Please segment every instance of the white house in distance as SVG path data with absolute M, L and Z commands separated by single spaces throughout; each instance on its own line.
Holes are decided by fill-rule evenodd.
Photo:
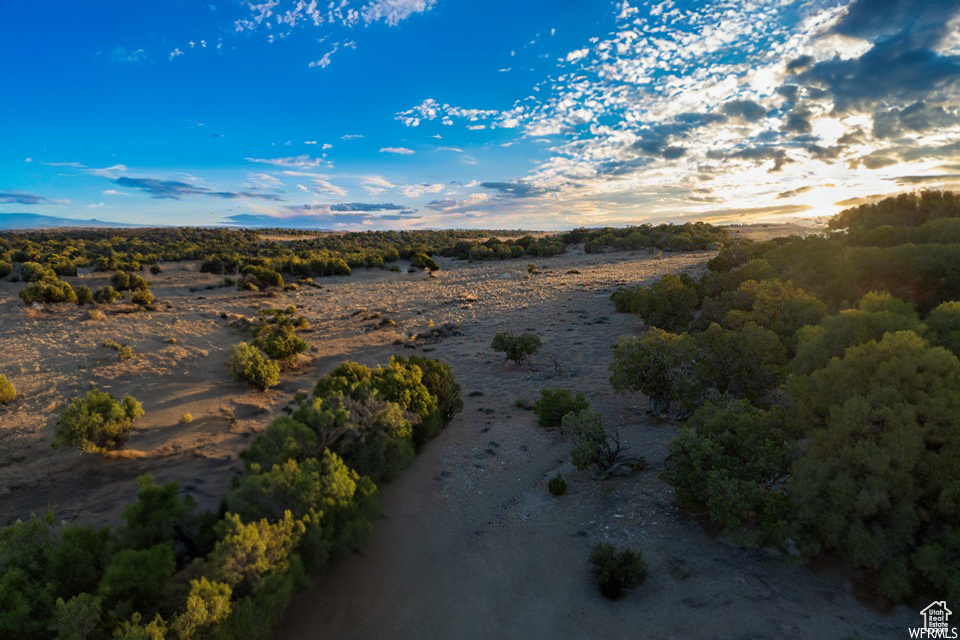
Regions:
M 945 601 L 934 601 L 920 612 L 924 619 L 924 628 L 948 628 L 948 619 L 952 612 L 947 607 Z

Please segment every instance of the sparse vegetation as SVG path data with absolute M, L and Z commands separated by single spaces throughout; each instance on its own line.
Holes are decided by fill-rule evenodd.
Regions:
M 534 411 L 538 418 L 539 425 L 546 428 L 555 428 L 560 427 L 564 416 L 569 413 L 575 413 L 588 408 L 589 404 L 582 392 L 575 395 L 568 389 L 564 388 L 549 388 L 540 390 L 540 396 L 533 406 Z
M 0 627 L 28 640 L 54 637 L 185 639 L 267 637 L 279 622 L 294 593 L 340 557 L 360 547 L 369 536 L 378 510 L 378 489 L 370 477 L 392 478 L 413 459 L 413 434 L 425 416 L 438 415 L 443 422 L 459 409 L 459 389 L 444 364 L 425 359 L 409 360 L 379 371 L 348 364 L 321 381 L 313 397 L 299 396 L 295 414 L 277 418 L 243 455 L 246 467 L 223 501 L 225 509 L 218 514 L 195 514 L 196 503 L 174 483 L 157 486 L 149 476 L 140 477 L 137 501 L 124 509 L 122 526 L 97 530 L 77 525 L 55 526 L 53 514 L 0 529 Z M 126 405 L 94 390 L 85 400 L 75 399 L 84 416 L 105 413 L 129 418 Z M 361 475 L 346 460 L 365 466 L 371 477 Z M 372 382 L 362 389 L 354 383 Z
M 410 260 L 411 267 L 416 268 L 425 269 L 431 271 L 435 271 L 439 270 L 439 266 L 434 259 L 424 253 L 415 253 Z
M 123 298 L 123 294 L 117 291 L 111 286 L 106 286 L 102 287 L 99 287 L 93 294 L 94 301 L 99 304 L 110 304 Z
M 568 490 L 568 485 L 562 474 L 559 472 L 548 481 L 548 489 L 551 494 L 556 497 L 559 497 L 567 494 Z
M 645 468 L 647 463 L 641 458 L 628 456 L 619 441 L 619 436 L 613 437 L 608 434 L 604 426 L 602 415 L 596 410 L 588 408 L 567 412 L 561 419 L 561 432 L 572 440 L 571 460 L 578 470 L 584 470 L 595 465 L 599 468 L 599 478 L 605 478 L 611 476 L 627 476 L 632 475 Z
M 505 353 L 505 359 L 512 361 L 518 365 L 529 359 L 538 352 L 543 343 L 537 334 L 530 332 L 526 332 L 516 335 L 511 332 L 498 332 L 494 337 L 491 347 L 494 351 Z
M 0 405 L 8 404 L 14 400 L 17 394 L 14 385 L 4 375 L 0 375 Z
M 103 346 L 111 348 L 117 351 L 119 360 L 126 360 L 131 358 L 134 354 L 132 348 L 128 345 L 122 345 L 111 339 L 108 339 L 103 342 Z
M 93 389 L 82 398 L 73 398 L 61 412 L 56 424 L 55 431 L 56 435 L 55 444 L 75 447 L 84 452 L 100 452 L 116 449 L 123 443 L 134 421 L 144 414 L 141 404 L 128 394 L 120 402 L 108 393 Z
M 88 304 L 93 304 L 94 300 L 93 298 L 93 294 L 89 287 L 85 286 L 79 286 L 75 291 L 77 298 L 77 304 L 80 306 Z
M 613 600 L 621 599 L 627 592 L 637 588 L 646 580 L 647 566 L 640 553 L 629 549 L 618 549 L 610 543 L 601 542 L 595 545 L 591 551 L 590 560 L 593 566 L 595 578 L 602 594 L 607 598 Z
M 266 359 L 257 347 L 245 342 L 241 342 L 231 347 L 229 354 L 227 366 L 234 379 L 241 382 L 246 382 L 264 391 L 280 383 L 280 367 L 276 362 Z

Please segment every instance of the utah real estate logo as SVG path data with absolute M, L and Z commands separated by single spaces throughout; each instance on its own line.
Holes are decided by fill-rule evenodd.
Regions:
M 923 627 L 915 628 L 909 628 L 910 638 L 958 638 L 958 631 L 956 627 L 951 628 L 948 621 L 953 612 L 948 609 L 946 605 L 946 601 L 934 601 L 920 612 L 924 619 Z

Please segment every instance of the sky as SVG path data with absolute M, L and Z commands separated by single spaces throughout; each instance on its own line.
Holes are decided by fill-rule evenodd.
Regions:
M 0 0 L 0 211 L 154 225 L 235 225 L 310 227 L 330 229 L 514 228 L 549 229 L 656 222 L 781 222 L 832 215 L 844 208 L 905 190 L 960 187 L 960 0 L 747 0 L 712 2 L 601 0 L 235 0 L 136 2 L 113 0 Z

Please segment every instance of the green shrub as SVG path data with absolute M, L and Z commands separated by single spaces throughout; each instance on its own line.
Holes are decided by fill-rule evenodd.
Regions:
M 132 358 L 134 354 L 132 348 L 128 345 L 122 345 L 111 339 L 108 339 L 103 342 L 103 346 L 111 348 L 118 352 L 118 359 L 125 360 Z
M 957 520 L 960 485 L 960 419 L 960 362 L 949 350 L 930 346 L 913 332 L 902 331 L 847 349 L 842 359 L 834 359 L 824 368 L 792 381 L 790 389 L 799 422 L 811 426 L 814 442 L 794 464 L 790 486 L 800 524 L 805 529 L 812 553 L 828 549 L 855 565 L 879 572 L 879 588 L 886 597 L 902 601 L 924 592 L 937 593 L 960 602 L 960 525 Z
M 36 262 L 25 262 L 20 265 L 19 272 L 19 279 L 24 282 L 37 282 L 45 278 L 49 278 L 56 279 L 56 273 L 43 265 Z
M 337 367 L 332 373 L 318 381 L 313 394 L 319 398 L 325 397 L 331 392 L 339 392 L 350 396 L 356 400 L 364 400 L 375 394 L 378 399 L 396 403 L 422 420 L 438 409 L 437 398 L 433 396 L 423 382 L 424 372 L 420 367 L 408 363 L 401 358 L 392 358 L 389 367 L 380 367 L 373 369 L 354 363 L 346 362 Z
M 130 290 L 130 275 L 123 271 L 117 271 L 111 278 L 111 285 L 118 291 Z
M 730 394 L 747 399 L 757 405 L 768 405 L 772 394 L 785 377 L 786 349 L 773 332 L 753 324 L 731 330 L 725 329 L 714 323 L 700 334 L 672 334 L 653 327 L 639 337 L 622 338 L 615 348 L 611 365 L 611 383 L 618 392 L 632 390 L 644 392 L 651 401 L 652 411 L 659 415 L 684 418 L 704 400 L 718 394 Z
M 293 361 L 297 355 L 308 350 L 309 346 L 306 342 L 297 336 L 293 329 L 288 326 L 274 325 L 268 325 L 259 332 L 254 342 L 255 346 L 271 358 L 275 360 Z
M 77 304 L 80 306 L 88 304 L 92 304 L 94 301 L 92 292 L 89 287 L 84 285 L 79 287 L 75 291 L 77 298 Z
M 885 333 L 906 330 L 920 331 L 920 321 L 911 304 L 899 301 L 903 306 L 899 307 L 889 302 L 883 303 L 880 294 L 867 294 L 861 301 L 859 309 L 845 310 L 836 315 L 826 316 L 820 324 L 803 327 L 797 332 L 798 343 L 795 356 L 789 366 L 794 373 L 807 374 L 826 365 L 833 358 L 842 356 L 847 348 L 882 338 Z
M 592 549 L 590 560 L 594 567 L 595 578 L 602 594 L 608 599 L 617 600 L 623 597 L 626 591 L 635 589 L 645 581 L 647 570 L 647 565 L 643 560 L 640 552 L 635 552 L 629 549 L 618 549 L 609 543 L 597 543 Z
M 600 459 L 610 452 L 608 435 L 604 427 L 602 415 L 596 410 L 589 407 L 575 411 L 568 412 L 562 417 L 561 426 L 562 433 L 573 440 L 573 447 L 571 451 L 571 461 L 578 470 L 585 470 L 595 463 L 604 462 Z
M 16 390 L 14 386 L 4 375 L 0 375 L 0 405 L 8 404 L 16 398 Z
M 275 287 L 282 288 L 284 285 L 284 281 L 281 275 L 277 272 L 269 268 L 259 266 L 249 265 L 241 268 L 241 274 L 245 277 L 240 281 L 244 285 L 253 285 L 253 290 L 270 287 Z
M 352 469 L 378 483 L 395 479 L 415 458 L 414 430 L 413 425 L 399 406 L 393 403 L 381 403 L 372 399 L 358 405 L 351 406 L 351 418 L 355 420 L 354 425 L 359 434 L 359 438 L 342 438 L 335 444 L 335 450 Z
M 694 397 L 698 392 L 696 381 L 692 379 L 692 362 L 695 351 L 692 337 L 686 334 L 675 334 L 653 327 L 638 337 L 623 337 L 614 348 L 610 381 L 614 389 L 619 392 L 631 390 L 640 391 L 646 395 L 651 403 L 651 411 L 657 415 L 669 415 L 682 416 L 689 413 L 694 402 Z
M 548 489 L 551 494 L 556 497 L 559 497 L 567 494 L 568 490 L 568 485 L 562 474 L 559 472 L 548 481 Z
M 436 401 L 436 409 L 424 416 L 422 420 L 413 427 L 413 444 L 418 448 L 437 435 L 443 429 L 444 425 L 463 409 L 460 386 L 456 382 L 450 367 L 441 361 L 413 355 L 406 362 L 401 356 L 392 359 L 402 366 L 406 365 L 418 368 L 422 372 L 421 383 Z
M 272 422 L 268 428 L 254 439 L 249 448 L 239 455 L 247 465 L 255 464 L 267 469 L 290 460 L 302 461 L 310 457 L 317 457 L 320 451 L 318 435 L 320 428 L 316 430 L 306 425 L 303 421 L 287 416 L 281 416 Z M 340 415 L 340 426 L 344 426 L 350 418 L 345 412 Z M 331 413 L 329 425 L 338 423 Z
M 956 355 L 960 356 L 960 302 L 952 301 L 943 303 L 931 310 L 923 322 L 929 331 L 930 337 L 933 342 L 948 349 Z
M 514 362 L 519 365 L 525 360 L 527 360 L 533 355 L 539 352 L 542 342 L 539 336 L 534 333 L 528 332 L 519 335 L 515 335 L 511 332 L 498 332 L 494 337 L 491 347 L 494 351 L 505 353 L 505 358 Z
M 49 583 L 49 560 L 53 547 L 50 529 L 53 522 L 53 514 L 49 513 L 44 519 L 33 518 L 25 522 L 19 521 L 10 526 L 0 529 L 0 566 L 4 567 L 0 575 L 0 633 L 5 637 L 20 637 L 40 640 L 49 637 L 46 628 L 49 618 L 54 610 L 56 594 Z
M 146 306 L 152 303 L 156 299 L 152 293 L 148 288 L 135 290 L 131 298 L 131 302 L 142 306 Z
M 617 311 L 639 314 L 647 325 L 655 326 L 671 331 L 686 330 L 692 323 L 702 297 L 698 285 L 686 274 L 677 275 L 667 274 L 651 286 L 619 290 L 612 294 L 611 298 Z
M 108 393 L 93 389 L 87 393 L 85 398 L 73 398 L 59 416 L 55 429 L 56 436 L 55 445 L 64 445 L 76 447 L 81 451 L 90 452 L 113 450 L 120 446 L 125 439 L 134 421 L 144 413 L 141 404 L 128 394 L 119 402 Z
M 261 577 L 288 564 L 297 542 L 305 530 L 304 522 L 293 518 L 289 510 L 274 524 L 265 519 L 245 524 L 239 515 L 228 512 L 217 526 L 218 542 L 207 560 L 210 566 L 212 579 L 229 585 L 234 592 L 241 595 L 248 595 Z
M 55 621 L 53 627 L 57 632 L 57 640 L 80 640 L 89 638 L 100 623 L 102 612 L 102 598 L 88 593 L 81 593 L 66 601 L 62 598 L 57 599 L 56 604 Z
M 154 484 L 152 476 L 145 474 L 137 478 L 138 490 L 137 501 L 125 507 L 123 511 L 125 526 L 120 529 L 120 536 L 125 546 L 134 549 L 146 549 L 165 542 L 174 542 L 178 537 L 187 535 L 193 525 L 192 512 L 196 506 L 195 500 L 190 496 L 180 497 L 179 484 L 175 482 L 159 485 Z
M 410 260 L 411 267 L 430 270 L 431 271 L 439 270 L 439 266 L 436 261 L 424 253 L 415 253 Z
M 27 306 L 33 303 L 77 303 L 77 296 L 69 284 L 52 275 L 31 283 L 18 294 Z
M 254 346 L 244 342 L 231 346 L 227 367 L 233 378 L 238 381 L 247 382 L 263 391 L 278 384 L 280 380 L 280 368 L 277 363 L 264 358 L 262 353 Z
M 723 528 L 724 534 L 741 544 L 782 543 L 789 534 L 791 517 L 789 500 L 783 481 L 789 474 L 792 446 L 784 425 L 783 416 L 777 411 L 765 412 L 740 399 L 722 398 L 716 403 L 708 402 L 693 413 L 670 446 L 670 456 L 664 476 L 675 487 L 679 503 L 688 511 L 705 513 L 710 520 Z
M 214 629 L 228 618 L 231 612 L 231 601 L 232 591 L 227 584 L 210 581 L 204 576 L 197 580 L 191 580 L 189 593 L 184 612 L 174 617 L 170 624 L 170 628 L 174 633 L 174 638 L 197 639 L 210 637 Z
M 123 294 L 117 291 L 111 286 L 101 286 L 93 294 L 93 300 L 99 304 L 110 304 L 115 301 L 123 298 Z
M 791 282 L 772 279 L 763 281 L 751 280 L 742 283 L 737 290 L 721 296 L 720 308 L 713 311 L 714 317 L 717 312 L 723 312 L 722 318 L 708 317 L 708 319 L 721 322 L 726 328 L 737 329 L 752 323 L 771 331 L 785 344 L 794 345 L 793 336 L 800 327 L 817 323 L 826 314 L 826 305 L 812 295 L 796 286 Z
M 553 428 L 560 427 L 563 417 L 568 413 L 581 411 L 588 408 L 589 404 L 583 394 L 579 392 L 575 397 L 569 389 L 563 388 L 548 388 L 540 390 L 540 396 L 534 405 L 534 411 L 538 418 L 539 425 L 546 428 Z
M 111 285 L 118 291 L 144 291 L 149 289 L 148 283 L 142 276 L 135 274 L 129 274 L 123 271 L 117 271 L 111 278 Z
M 119 622 L 128 618 L 137 612 L 150 619 L 170 593 L 171 585 L 169 580 L 176 568 L 175 554 L 172 543 L 167 542 L 142 550 L 124 549 L 115 554 L 106 568 L 96 593 L 103 599 L 104 609 L 110 612 L 110 619 Z

